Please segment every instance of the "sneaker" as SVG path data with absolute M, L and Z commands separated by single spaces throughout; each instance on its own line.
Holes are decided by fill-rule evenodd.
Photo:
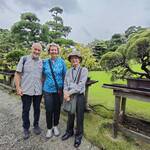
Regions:
M 28 139 L 30 135 L 30 131 L 28 129 L 24 129 L 24 134 L 23 138 L 24 140 Z
M 38 126 L 37 126 L 33 128 L 33 132 L 38 135 L 41 133 L 41 128 Z
M 52 129 L 48 129 L 47 133 L 46 134 L 46 138 L 51 138 L 53 136 Z
M 57 126 L 55 126 L 54 125 L 53 130 L 55 136 L 59 136 L 60 134 L 60 132 Z

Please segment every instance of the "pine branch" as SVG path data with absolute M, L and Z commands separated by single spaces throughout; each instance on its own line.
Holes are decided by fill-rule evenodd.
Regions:
M 131 69 L 128 64 L 125 64 L 125 66 L 129 72 L 132 72 L 130 73 L 142 76 L 147 76 L 147 74 L 145 73 L 137 72 Z

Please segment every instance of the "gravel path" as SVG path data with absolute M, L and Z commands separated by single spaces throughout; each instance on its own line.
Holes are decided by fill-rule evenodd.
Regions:
M 42 133 L 38 136 L 34 134 L 32 130 L 32 125 L 30 129 L 31 131 L 31 135 L 29 139 L 24 141 L 22 135 L 22 130 L 21 109 L 21 103 L 20 98 L 12 94 L 11 96 L 6 90 L 0 89 L 0 150 L 74 150 L 73 144 L 74 142 L 74 138 L 71 138 L 66 141 L 62 142 L 60 138 L 61 137 L 54 137 L 54 135 L 51 139 L 47 140 L 45 137 L 46 128 L 45 117 L 45 111 L 43 108 L 41 112 L 40 122 L 40 126 L 42 129 Z M 98 150 L 98 148 L 89 143 L 86 139 L 83 139 L 81 146 L 77 149 L 84 150 Z M 61 118 L 60 123 L 60 129 L 62 133 L 65 131 L 65 126 L 66 124 Z M 31 123 L 32 124 L 33 117 L 32 119 L 32 112 L 29 113 L 31 113 L 30 117 Z

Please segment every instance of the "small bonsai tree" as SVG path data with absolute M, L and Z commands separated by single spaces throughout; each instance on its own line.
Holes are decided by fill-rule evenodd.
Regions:
M 8 68 L 9 66 L 9 69 L 13 69 L 14 67 L 15 66 L 16 66 L 21 56 L 25 55 L 27 53 L 24 51 L 18 50 L 14 50 L 10 52 L 6 55 L 5 59 L 6 57 L 6 64 Z
M 144 30 L 139 30 L 139 32 L 135 33 L 132 34 L 129 38 L 126 44 L 121 44 L 123 45 L 119 46 L 115 52 L 109 52 L 103 55 L 100 61 L 100 64 L 103 70 L 112 72 L 112 75 L 111 80 L 122 79 L 130 77 L 142 78 L 146 78 L 150 79 L 150 29 L 142 29 Z M 135 64 L 139 64 L 136 66 L 141 66 L 139 67 L 135 67 Z

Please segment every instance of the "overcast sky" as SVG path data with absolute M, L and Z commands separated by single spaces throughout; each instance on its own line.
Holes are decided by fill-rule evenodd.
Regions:
M 47 11 L 54 6 L 58 6 L 63 8 L 64 12 L 63 14 L 64 24 L 72 27 L 72 31 L 68 37 L 78 42 L 85 43 L 91 42 L 95 39 L 110 39 L 113 33 L 123 33 L 128 27 L 133 25 L 146 27 L 150 26 L 150 0 L 0 0 L 0 28 L 10 28 L 15 22 L 19 21 L 21 13 L 27 12 L 31 12 L 35 13 L 40 20 L 42 24 L 50 19 L 50 13 Z

